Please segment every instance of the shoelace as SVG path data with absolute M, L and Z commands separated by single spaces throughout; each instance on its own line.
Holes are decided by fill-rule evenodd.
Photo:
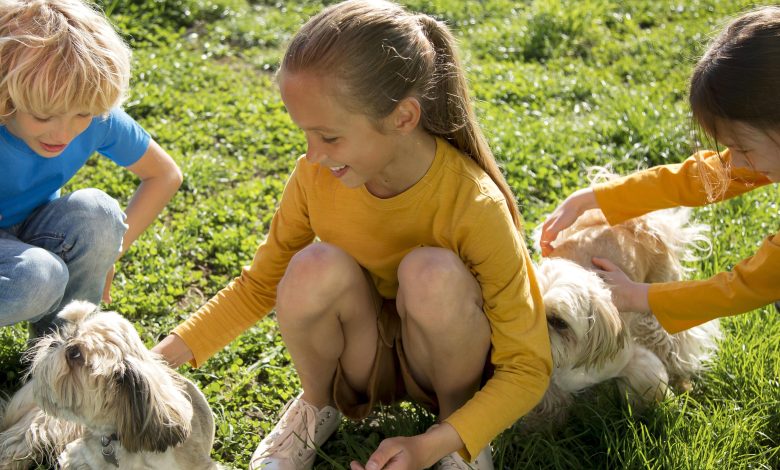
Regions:
M 310 439 L 309 437 L 313 432 L 315 428 L 316 416 L 316 409 L 312 406 L 307 404 L 301 400 L 294 400 L 283 413 L 282 418 L 277 426 L 280 431 L 278 434 L 269 436 L 272 443 L 269 447 L 263 454 L 263 457 L 267 456 L 280 454 L 285 455 L 294 445 L 303 442 L 309 443 Z M 312 429 L 312 433 L 308 432 Z

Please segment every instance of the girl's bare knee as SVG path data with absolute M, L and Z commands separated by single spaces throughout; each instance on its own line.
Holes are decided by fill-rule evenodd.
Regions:
M 451 251 L 443 248 L 423 247 L 411 251 L 401 262 L 398 269 L 398 276 L 399 284 L 407 287 L 407 291 L 416 289 L 425 290 L 428 294 L 432 291 L 448 291 L 467 271 L 461 260 Z
M 277 300 L 276 309 L 278 314 L 300 309 L 310 311 L 314 307 L 326 305 L 345 288 L 349 286 L 351 277 L 355 271 L 360 272 L 360 268 L 354 260 L 341 249 L 333 245 L 325 243 L 315 243 L 296 253 L 292 258 L 277 288 Z
M 398 297 L 403 304 L 398 309 L 403 318 L 412 320 L 421 328 L 431 327 L 440 330 L 442 325 L 453 321 L 462 322 L 468 315 L 483 315 L 481 307 L 482 303 L 481 290 L 477 281 L 460 259 L 449 249 L 426 247 L 414 250 L 403 259 L 398 269 L 399 289 Z

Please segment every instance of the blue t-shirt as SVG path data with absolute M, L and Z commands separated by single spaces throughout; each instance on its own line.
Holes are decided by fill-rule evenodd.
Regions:
M 111 109 L 107 117 L 95 116 L 86 130 L 73 139 L 61 154 L 52 158 L 45 158 L 37 154 L 21 139 L 10 133 L 5 126 L 0 126 L 0 228 L 11 226 L 21 222 L 39 206 L 59 197 L 60 190 L 86 162 L 93 153 L 97 152 L 124 167 L 129 166 L 138 161 L 148 148 L 150 136 L 144 129 L 121 109 Z

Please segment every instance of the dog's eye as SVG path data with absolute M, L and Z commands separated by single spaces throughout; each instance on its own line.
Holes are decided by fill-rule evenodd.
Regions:
M 552 328 L 559 331 L 568 329 L 569 325 L 565 321 L 558 317 L 548 317 L 547 320 L 548 325 Z
M 71 366 L 79 366 L 84 364 L 84 359 L 82 355 L 81 351 L 78 345 L 71 345 L 67 347 L 65 352 L 67 361 Z

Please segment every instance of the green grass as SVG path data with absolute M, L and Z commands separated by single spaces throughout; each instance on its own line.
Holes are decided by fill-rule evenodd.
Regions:
M 185 174 L 185 183 L 159 221 L 146 232 L 120 262 L 110 307 L 133 320 L 150 347 L 248 265 L 267 228 L 294 158 L 305 150 L 304 136 L 290 123 L 272 79 L 285 43 L 308 16 L 321 9 L 321 2 L 272 2 L 265 0 L 103 0 L 102 4 L 134 49 L 134 80 L 126 108 L 178 162 Z M 521 205 L 528 233 L 570 192 L 584 185 L 587 166 L 608 164 L 621 173 L 656 164 L 679 161 L 691 152 L 693 140 L 685 97 L 688 73 L 707 41 L 729 17 L 753 4 L 742 0 L 697 0 L 681 2 L 646 0 L 542 0 L 514 1 L 414 0 L 405 4 L 449 22 L 460 40 L 480 119 Z M 582 398 L 566 427 L 555 433 L 505 432 L 494 441 L 497 468 L 627 468 L 682 469 L 780 468 L 780 321 L 774 309 L 768 308 L 722 321 L 725 337 L 709 370 L 694 381 L 694 389 L 639 414 L 621 404 L 616 389 L 608 384 Z M 243 469 L 258 441 L 271 428 L 282 405 L 297 392 L 298 382 L 272 316 L 255 326 L 197 370 L 183 369 L 205 392 L 218 419 L 214 458 Z M 778 230 L 778 187 L 757 190 L 736 200 L 695 211 L 696 219 L 712 225 L 713 255 L 694 264 L 694 278 L 724 270 L 753 253 L 764 236 Z M 346 467 L 352 458 L 365 459 L 384 436 L 421 432 L 433 418 L 418 407 L 403 403 L 360 423 L 344 422 L 341 431 L 326 444 L 317 468 Z M 97 186 L 126 203 L 135 188 L 134 176 L 97 157 L 66 188 Z M 0 390 L 11 391 L 18 386 L 23 367 L 19 355 L 27 335 L 23 325 L 0 329 Z

